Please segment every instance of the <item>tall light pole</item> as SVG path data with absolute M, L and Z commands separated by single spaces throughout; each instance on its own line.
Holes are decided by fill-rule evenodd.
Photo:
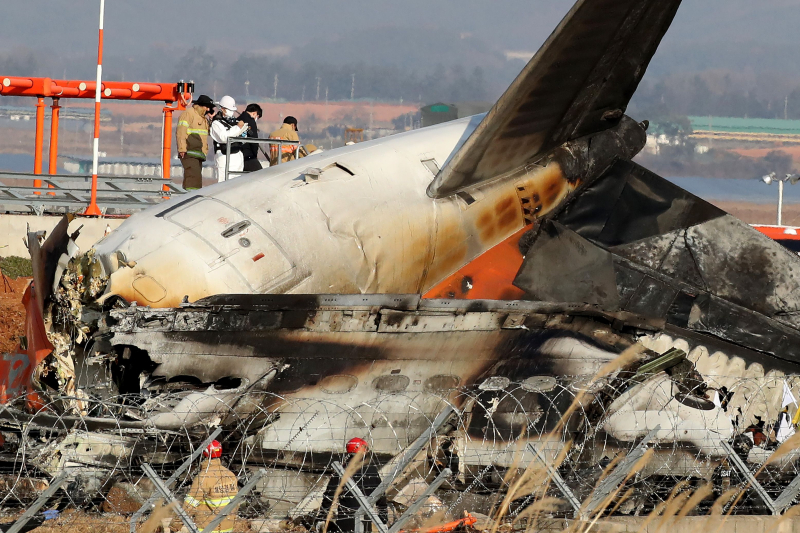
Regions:
M 97 204 L 97 193 L 99 145 L 100 119 L 100 115 L 102 87 L 102 65 L 103 43 L 104 9 L 105 0 L 100 0 L 99 34 L 98 41 L 98 53 L 95 94 L 95 107 L 94 130 L 93 146 L 92 179 L 91 195 L 89 205 L 83 214 L 91 216 L 101 216 L 102 214 Z
M 762 177 L 763 182 L 768 185 L 776 181 L 778 185 L 777 223 L 778 227 L 782 225 L 782 209 L 783 205 L 784 183 L 788 181 L 789 183 L 793 185 L 800 181 L 800 174 L 787 174 L 781 178 L 778 177 L 777 173 L 771 171 L 771 173 Z

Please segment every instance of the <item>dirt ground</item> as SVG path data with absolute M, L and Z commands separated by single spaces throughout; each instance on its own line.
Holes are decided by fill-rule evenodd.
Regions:
M 18 336 L 23 334 L 25 315 L 24 307 L 22 306 L 21 299 L 25 288 L 30 280 L 30 278 L 21 277 L 17 279 L 10 279 L 6 277 L 7 285 L 4 280 L 0 285 L 0 353 L 4 353 L 12 351 L 18 343 Z
M 80 511 L 67 510 L 55 520 L 46 522 L 41 526 L 32 530 L 35 533 L 130 533 L 130 516 L 110 513 L 92 514 Z M 136 529 L 140 533 L 155 533 L 162 530 L 158 527 L 161 521 L 156 519 L 142 524 Z M 253 533 L 248 520 L 236 519 L 234 526 L 234 533 Z

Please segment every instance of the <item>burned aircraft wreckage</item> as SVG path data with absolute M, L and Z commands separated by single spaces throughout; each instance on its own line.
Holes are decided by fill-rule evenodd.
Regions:
M 681 1 L 580 0 L 487 116 L 455 122 L 312 156 L 208 188 L 133 216 L 85 254 L 76 249 L 65 219 L 47 240 L 28 235 L 35 271 L 35 294 L 53 350 L 34 373 L 39 409 L 8 402 L 3 432 L 12 430 L 11 419 L 35 426 L 81 427 L 88 439 L 129 431 L 191 433 L 222 425 L 251 462 L 297 471 L 322 472 L 350 437 L 368 438 L 378 461 L 388 461 L 425 430 L 446 405 L 456 407 L 458 419 L 439 432 L 456 443 L 466 488 L 495 486 L 487 477 L 519 464 L 520 443 L 540 444 L 551 459 L 572 442 L 562 466 L 577 491 L 595 467 L 649 435 L 655 452 L 648 475 L 711 480 L 727 461 L 723 444 L 730 444 L 751 463 L 762 463 L 774 438 L 767 425 L 786 419 L 784 398 L 800 381 L 800 258 L 740 221 L 630 161 L 644 146 L 647 125 L 624 116 L 625 108 Z M 99 399 L 113 399 L 119 407 L 112 420 L 91 406 Z M 145 450 L 122 442 L 116 451 L 153 454 L 158 437 Z M 774 479 L 796 459 L 785 457 Z

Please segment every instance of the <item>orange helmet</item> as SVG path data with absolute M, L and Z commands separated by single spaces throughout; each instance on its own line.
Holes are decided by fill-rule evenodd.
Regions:
M 217 458 L 221 458 L 222 449 L 221 444 L 217 440 L 213 440 L 207 447 L 203 452 L 203 457 Z
M 364 440 L 360 438 L 354 438 L 347 442 L 346 449 L 347 453 L 351 454 L 355 454 L 362 450 L 362 448 L 365 452 L 368 447 L 368 443 Z

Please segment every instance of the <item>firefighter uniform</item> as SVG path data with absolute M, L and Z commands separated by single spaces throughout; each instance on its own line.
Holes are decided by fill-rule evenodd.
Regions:
M 277 145 L 270 145 L 270 166 L 278 164 L 279 151 L 280 153 L 280 162 L 286 162 L 296 159 L 297 153 L 298 145 L 284 145 L 280 147 Z M 291 123 L 284 122 L 281 127 L 270 134 L 270 139 L 279 139 L 291 141 L 299 141 L 299 136 L 297 132 L 293 127 Z M 293 118 L 288 116 L 286 120 L 290 120 Z M 296 125 L 296 121 L 293 123 Z
M 207 461 L 198 475 L 194 480 L 190 489 L 184 500 L 184 509 L 201 531 L 216 517 L 223 508 L 231 502 L 238 492 L 238 481 L 236 475 L 221 464 L 220 458 L 212 451 Z M 217 533 L 229 533 L 233 531 L 236 511 L 234 508 L 221 522 L 213 532 Z M 209 448 L 215 445 L 220 446 L 215 440 Z
M 206 111 L 206 106 L 195 104 L 180 115 L 176 133 L 177 149 L 179 153 L 186 153 L 181 160 L 184 171 L 183 187 L 189 189 L 202 188 L 202 164 L 206 159 L 208 151 L 207 137 L 209 133 L 209 124 L 205 117 Z

